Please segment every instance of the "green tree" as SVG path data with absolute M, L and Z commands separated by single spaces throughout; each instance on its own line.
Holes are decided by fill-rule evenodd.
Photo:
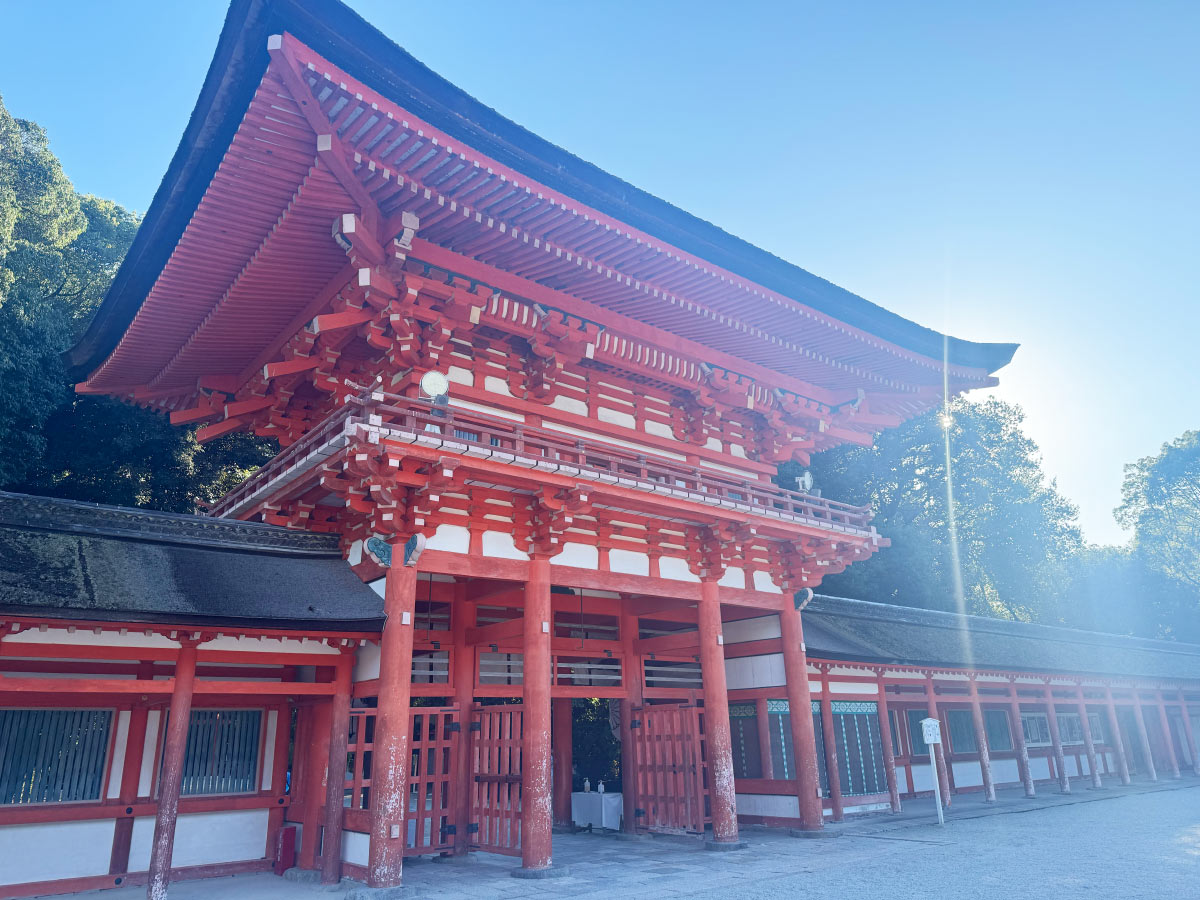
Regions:
M 75 340 L 99 305 L 138 227 L 138 217 L 110 200 L 77 195 L 49 147 L 45 132 L 37 124 L 12 117 L 0 101 L 0 449 L 0 487 L 98 502 L 145 506 L 172 511 L 190 511 L 214 500 L 273 454 L 275 444 L 246 435 L 230 435 L 202 448 L 195 440 L 194 431 L 171 427 L 164 416 L 106 398 L 76 395 L 68 381 L 60 354 Z
M 944 412 L 935 410 L 879 437 L 875 449 L 846 446 L 817 455 L 811 467 L 817 487 L 828 497 L 875 508 L 874 524 L 892 545 L 822 582 L 820 591 L 869 600 L 935 609 L 957 610 L 960 594 L 965 612 L 1039 621 L 1060 621 L 1063 616 L 1056 579 L 1062 564 L 1082 546 L 1074 508 L 1043 475 L 1037 445 L 1022 432 L 1020 408 L 993 399 L 977 403 L 959 399 Z M 799 470 L 796 465 L 781 468 L 781 482 L 787 485 Z
M 1135 550 L 1151 568 L 1184 587 L 1196 598 L 1196 606 L 1200 608 L 1200 431 L 1193 430 L 1164 445 L 1157 456 L 1146 457 L 1126 466 L 1122 492 L 1122 503 L 1114 513 L 1122 525 L 1133 530 Z

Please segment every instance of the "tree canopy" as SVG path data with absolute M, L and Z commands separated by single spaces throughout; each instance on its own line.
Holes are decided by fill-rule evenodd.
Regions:
M 76 193 L 51 150 L 43 128 L 10 115 L 0 99 L 0 447 L 0 485 L 6 489 L 186 512 L 217 497 L 271 455 L 271 443 L 243 435 L 231 436 L 201 449 L 192 430 L 173 428 L 162 416 L 106 398 L 75 395 L 60 355 L 77 338 L 100 303 L 138 227 L 139 217 L 114 202 Z

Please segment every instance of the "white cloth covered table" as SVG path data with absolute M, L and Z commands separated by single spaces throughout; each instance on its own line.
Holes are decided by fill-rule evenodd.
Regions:
M 621 792 L 592 792 L 572 792 L 572 819 L 577 827 L 585 827 L 589 825 L 614 830 L 620 830 L 623 807 L 623 801 Z

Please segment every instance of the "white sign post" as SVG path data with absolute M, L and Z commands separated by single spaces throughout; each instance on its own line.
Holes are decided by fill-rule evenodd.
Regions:
M 938 719 L 932 717 L 928 717 L 921 720 L 922 732 L 923 739 L 928 747 L 930 760 L 930 770 L 934 787 L 934 793 L 937 810 L 939 825 L 944 826 L 944 817 L 940 787 L 940 781 L 936 765 L 935 752 L 935 745 L 941 743 L 940 723 Z

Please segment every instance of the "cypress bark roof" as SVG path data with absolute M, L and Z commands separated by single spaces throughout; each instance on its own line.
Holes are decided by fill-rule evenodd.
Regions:
M 805 641 L 810 655 L 826 658 L 947 667 L 1099 675 L 1200 679 L 1200 645 L 1149 639 L 928 610 L 820 595 L 804 610 Z
M 139 510 L 0 492 L 0 613 L 91 620 L 229 624 L 281 628 L 317 628 L 328 631 L 378 631 L 382 624 L 382 600 L 344 563 L 336 536 L 293 531 L 260 524 Z

